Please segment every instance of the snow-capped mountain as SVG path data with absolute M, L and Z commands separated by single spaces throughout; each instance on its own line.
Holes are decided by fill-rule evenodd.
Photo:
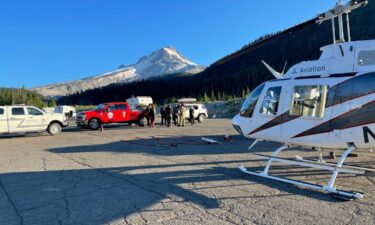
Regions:
M 197 65 L 182 55 L 172 46 L 167 46 L 151 53 L 149 56 L 145 56 L 139 59 L 137 63 L 129 66 L 122 67 L 119 69 L 106 73 L 82 79 L 69 82 L 47 85 L 33 88 L 31 89 L 47 97 L 56 97 L 63 96 L 86 90 L 109 85 L 115 83 L 120 83 L 129 82 L 146 79 L 153 77 L 177 73 L 189 73 L 194 74 L 202 71 L 204 67 Z

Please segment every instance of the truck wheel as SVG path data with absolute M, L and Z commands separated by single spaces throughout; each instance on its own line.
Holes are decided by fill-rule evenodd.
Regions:
M 198 117 L 198 122 L 201 123 L 203 122 L 205 118 L 206 118 L 204 114 L 200 114 Z
M 100 125 L 100 121 L 99 120 L 94 118 L 95 119 L 91 119 L 88 124 L 88 126 L 91 130 L 95 130 L 99 129 Z
M 143 117 L 138 120 L 138 125 L 142 127 L 146 125 L 147 122 L 145 117 Z
M 48 130 L 47 130 L 49 134 L 53 136 L 56 135 L 60 134 L 61 133 L 61 129 L 62 129 L 60 124 L 56 123 L 51 123 L 48 128 Z

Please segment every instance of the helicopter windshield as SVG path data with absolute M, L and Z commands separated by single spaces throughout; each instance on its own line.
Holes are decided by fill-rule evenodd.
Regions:
M 252 117 L 255 107 L 260 96 L 265 86 L 265 83 L 263 83 L 253 90 L 251 94 L 247 97 L 241 108 L 240 112 L 240 116 L 250 118 Z

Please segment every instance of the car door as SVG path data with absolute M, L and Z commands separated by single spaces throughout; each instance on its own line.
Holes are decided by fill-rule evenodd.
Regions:
M 21 106 L 14 106 L 8 108 L 8 124 L 9 132 L 12 133 L 26 132 L 31 130 L 33 129 L 31 129 L 25 125 L 28 115 L 26 114 L 25 107 Z
M 199 114 L 202 112 L 199 108 L 198 105 L 195 105 L 193 106 L 194 110 L 194 118 L 198 118 Z
M 108 123 L 114 123 L 118 122 L 116 113 L 117 109 L 117 107 L 114 103 L 113 105 L 111 105 L 107 108 L 106 113 L 105 113 L 108 119 Z
M 5 107 L 0 107 L 0 133 L 8 133 L 8 125 L 7 118 L 6 114 Z
M 45 121 L 44 113 L 34 107 L 26 107 L 26 111 L 28 116 L 25 122 L 25 126 L 32 128 L 36 130 L 43 130 L 47 128 L 46 119 Z
M 130 115 L 131 117 L 130 113 L 127 112 L 128 110 L 126 105 L 124 104 L 117 104 L 115 113 L 115 117 L 118 123 L 119 122 L 126 122 L 130 120 Z

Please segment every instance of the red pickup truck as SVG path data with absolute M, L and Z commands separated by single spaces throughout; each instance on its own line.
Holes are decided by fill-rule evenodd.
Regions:
M 78 126 L 85 129 L 88 128 L 93 130 L 97 130 L 102 124 L 121 123 L 137 123 L 141 126 L 144 126 L 145 116 L 145 112 L 138 110 L 132 110 L 130 106 L 127 102 L 113 102 L 109 103 L 99 104 L 94 110 L 82 112 L 77 114 L 76 118 L 76 122 Z

